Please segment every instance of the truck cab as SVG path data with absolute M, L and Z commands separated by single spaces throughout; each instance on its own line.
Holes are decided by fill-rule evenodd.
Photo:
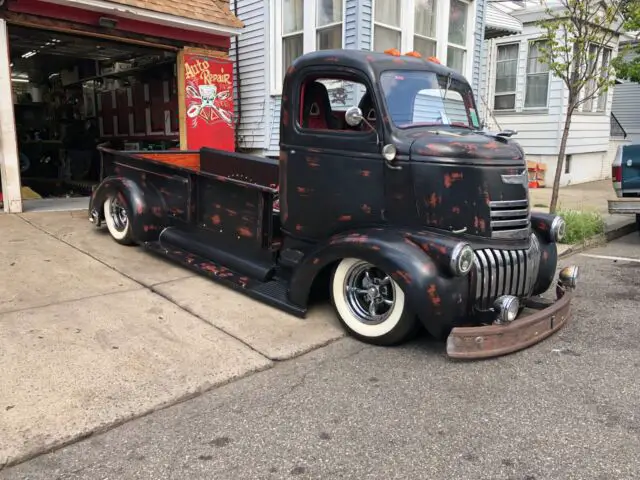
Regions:
M 420 325 L 436 337 L 447 337 L 447 353 L 455 358 L 480 358 L 512 352 L 537 342 L 561 328 L 569 317 L 570 300 L 577 281 L 578 267 L 567 267 L 557 277 L 554 301 L 539 296 L 553 286 L 557 262 L 556 242 L 562 238 L 565 222 L 558 216 L 531 212 L 528 197 L 528 177 L 523 150 L 507 136 L 482 131 L 472 91 L 465 78 L 434 60 L 411 55 L 350 50 L 328 50 L 302 55 L 288 70 L 284 79 L 280 125 L 281 152 L 278 161 L 209 149 L 168 155 L 104 151 L 104 180 L 91 197 L 90 218 L 97 226 L 104 221 L 117 241 L 137 244 L 291 313 L 305 317 L 312 293 L 325 291 L 334 306 L 337 318 L 351 335 L 371 344 L 390 345 L 400 343 L 414 334 Z M 121 205 L 114 217 L 113 201 Z

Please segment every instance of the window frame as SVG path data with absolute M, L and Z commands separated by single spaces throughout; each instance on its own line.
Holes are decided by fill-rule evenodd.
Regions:
M 545 40 L 538 37 L 536 38 L 526 40 L 527 48 L 525 59 L 524 82 L 523 86 L 522 109 L 523 112 L 533 112 L 543 110 L 548 110 L 550 98 L 551 78 L 551 71 L 549 68 L 545 73 L 547 77 L 547 92 L 545 106 L 537 106 L 527 107 L 526 105 L 527 89 L 529 81 L 528 64 L 530 55 L 531 45 L 535 43 L 545 43 Z M 538 73 L 530 75 L 543 75 Z
M 436 41 L 436 56 L 443 65 L 447 65 L 447 49 L 451 47 L 465 52 L 462 75 L 469 80 L 473 70 L 473 57 L 475 25 L 477 1 L 473 0 L 458 0 L 468 5 L 467 12 L 466 45 L 453 44 L 448 41 L 450 0 L 436 0 L 436 35 L 434 39 L 420 35 L 419 37 Z M 414 50 L 415 24 L 415 0 L 397 0 L 402 6 L 400 36 L 401 53 L 405 53 Z M 377 0 L 372 0 L 371 27 L 371 51 L 375 43 L 375 27 L 378 23 L 381 27 L 398 30 L 394 27 L 375 20 L 375 4 Z
M 300 34 L 294 33 L 283 35 L 283 0 L 272 0 L 269 15 L 270 20 L 269 43 L 271 53 L 269 57 L 269 91 L 271 96 L 281 96 L 284 78 L 283 55 L 283 38 Z M 340 22 L 333 22 L 326 25 L 318 26 L 318 0 L 303 0 L 303 55 L 317 50 L 317 38 L 318 32 L 341 24 L 341 48 L 345 48 L 346 40 L 346 22 L 347 0 L 342 0 L 342 17 Z
M 521 42 L 517 41 L 512 42 L 508 42 L 496 44 L 495 68 L 495 72 L 493 80 L 493 110 L 499 112 L 509 112 L 516 111 L 518 88 L 519 85 L 518 76 L 520 57 Z M 516 63 L 516 67 L 515 86 L 513 92 L 506 92 L 496 93 L 497 76 L 498 54 L 500 47 L 507 47 L 510 46 L 517 46 L 517 55 L 515 59 Z M 501 109 L 496 108 L 495 98 L 498 96 L 505 96 L 508 95 L 514 95 L 514 104 L 513 108 Z
M 601 92 L 595 100 L 595 104 L 596 102 L 594 113 L 598 113 L 601 114 L 606 113 L 609 99 L 609 93 L 610 89 L 606 90 Z M 607 45 L 603 46 L 602 55 L 598 69 L 602 73 L 604 57 L 604 53 L 608 51 L 607 68 L 610 66 L 613 59 L 614 49 L 612 46 Z M 601 100 L 603 101 L 603 105 L 601 109 L 600 105 Z

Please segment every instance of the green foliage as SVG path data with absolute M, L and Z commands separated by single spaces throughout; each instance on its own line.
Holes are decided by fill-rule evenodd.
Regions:
M 614 60 L 613 65 L 616 70 L 616 77 L 626 79 L 635 82 L 640 82 L 640 44 L 628 44 L 619 50 L 619 55 Z M 624 9 L 624 30 L 631 32 L 640 30 L 640 1 L 635 0 L 626 2 Z
M 561 243 L 570 244 L 580 243 L 596 235 L 604 233 L 605 229 L 605 225 L 603 217 L 597 212 L 570 210 L 558 211 L 558 215 L 562 217 L 566 223 L 566 233 L 564 238 Z

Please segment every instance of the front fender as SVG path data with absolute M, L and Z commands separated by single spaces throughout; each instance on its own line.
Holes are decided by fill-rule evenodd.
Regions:
M 315 279 L 324 268 L 344 258 L 358 258 L 374 264 L 392 277 L 404 291 L 409 307 L 419 318 L 431 334 L 439 336 L 445 333 L 462 318 L 466 317 L 469 294 L 469 276 L 456 277 L 444 274 L 438 266 L 439 262 L 412 240 L 412 233 L 377 229 L 369 229 L 336 235 L 305 257 L 292 276 L 289 293 L 290 300 L 297 305 L 306 306 L 311 288 Z M 426 234 L 422 232 L 420 236 L 424 241 Z M 434 243 L 438 242 L 434 235 Z
M 148 185 L 144 188 L 136 182 L 124 177 L 113 176 L 105 178 L 92 194 L 90 201 L 89 212 L 98 211 L 98 222 L 104 219 L 103 206 L 107 198 L 111 196 L 120 196 L 128 206 L 133 238 L 137 242 L 153 241 L 157 239 L 161 230 L 166 226 L 166 209 L 159 194 L 152 189 Z

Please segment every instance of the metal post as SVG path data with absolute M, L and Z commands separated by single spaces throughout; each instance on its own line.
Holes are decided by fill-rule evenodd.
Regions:
M 16 137 L 15 122 L 12 93 L 10 60 L 6 20 L 0 19 L 0 46 L 0 67 L 0 174 L 2 178 L 2 189 L 4 205 L 4 211 L 8 213 L 22 213 L 22 207 L 20 169 Z

